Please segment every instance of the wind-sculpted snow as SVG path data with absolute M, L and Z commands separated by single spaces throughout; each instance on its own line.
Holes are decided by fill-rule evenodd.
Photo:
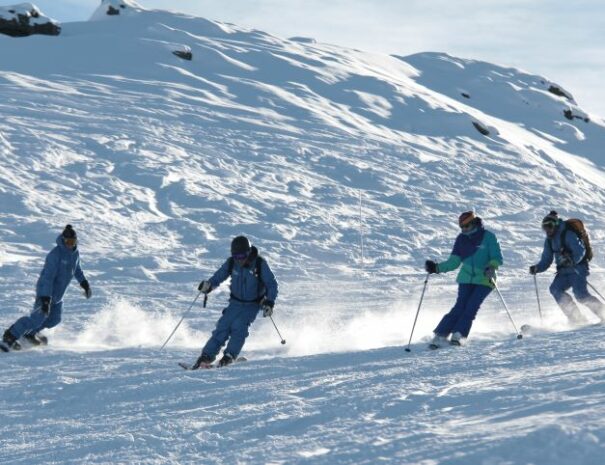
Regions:
M 31 290 L 43 256 L 64 224 L 73 222 L 79 232 L 83 262 L 98 293 L 92 313 L 120 294 L 144 301 L 143 310 L 179 312 L 190 298 L 197 282 L 223 263 L 231 236 L 241 233 L 249 235 L 272 264 L 282 284 L 281 308 L 288 320 L 320 319 L 338 301 L 349 309 L 329 312 L 331 318 L 347 319 L 361 311 L 388 312 L 416 294 L 424 258 L 447 256 L 456 233 L 455 219 L 460 211 L 474 207 L 499 237 L 506 257 L 501 279 L 515 285 L 526 280 L 525 268 L 536 260 L 543 242 L 538 220 L 550 209 L 586 220 L 598 251 L 593 267 L 599 279 L 604 176 L 598 156 L 605 132 L 600 118 L 567 121 L 562 112 L 574 98 L 552 94 L 549 80 L 512 69 L 432 53 L 400 59 L 304 41 L 289 41 L 230 25 L 157 11 L 134 10 L 127 16 L 66 25 L 62 37 L 12 40 L 0 38 L 4 64 L 0 72 L 1 194 L 5 213 L 0 219 L 0 236 L 5 253 L 25 257 L 19 266 L 0 268 L 9 289 L 16 284 L 12 273 L 26 273 L 27 280 L 18 283 Z M 23 293 L 5 310 L 8 321 L 29 307 L 32 293 Z M 181 46 L 193 51 L 193 61 L 187 63 L 170 53 Z M 473 121 L 497 130 L 489 136 L 479 134 Z M 360 218 L 363 224 L 365 255 L 361 274 Z
M 603 443 L 600 395 L 601 329 L 569 333 L 547 291 L 550 276 L 539 278 L 548 332 L 518 344 L 497 297 L 489 297 L 477 318 L 469 348 L 431 355 L 419 349 L 455 296 L 454 275 L 432 276 L 414 338 L 414 355 L 405 359 L 401 346 L 408 340 L 423 282 L 425 258 L 446 258 L 457 234 L 456 217 L 473 207 L 500 239 L 505 259 L 499 283 L 518 324 L 538 322 L 534 290 L 526 269 L 538 260 L 543 241 L 539 220 L 551 209 L 586 220 L 596 252 L 590 281 L 603 290 L 602 270 L 605 130 L 601 117 L 585 114 L 570 92 L 548 79 L 513 69 L 434 53 L 392 58 L 299 39 L 283 40 L 255 30 L 165 12 L 146 11 L 127 1 L 126 14 L 103 16 L 103 21 L 65 24 L 60 37 L 12 39 L 0 36 L 0 275 L 2 329 L 30 309 L 43 258 L 67 222 L 78 230 L 82 263 L 93 290 L 93 299 L 84 301 L 76 284 L 67 292 L 62 325 L 50 332 L 50 349 L 4 357 L 0 410 L 10 421 L 2 423 L 1 456 L 6 463 L 200 463 L 311 463 L 378 463 L 382 458 L 400 463 L 531 463 L 572 464 L 569 453 L 593 464 Z M 289 343 L 282 347 L 271 323 L 259 317 L 245 350 L 252 362 L 228 370 L 189 374 L 177 372 L 176 361 L 193 361 L 229 296 L 224 287 L 211 293 L 206 310 L 197 302 L 164 353 L 157 350 L 195 298 L 197 284 L 225 261 L 232 236 L 246 233 L 270 263 L 281 285 L 274 319 Z M 191 62 L 173 55 L 173 51 L 191 52 Z M 365 255 L 361 261 L 360 220 Z

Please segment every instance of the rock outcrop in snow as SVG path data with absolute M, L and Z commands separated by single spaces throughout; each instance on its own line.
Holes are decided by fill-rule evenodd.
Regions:
M 61 27 L 58 22 L 42 14 L 40 10 L 34 5 L 30 3 L 24 3 L 12 6 L 0 7 L 0 33 L 15 37 L 22 37 L 37 34 L 57 36 L 61 33 Z
M 571 93 L 567 91 L 559 85 L 554 83 L 549 83 L 548 86 L 548 91 L 555 95 L 562 97 L 566 99 L 571 103 L 575 105 L 576 103 L 575 99 Z
M 133 0 L 102 0 L 101 4 L 93 14 L 90 20 L 97 20 L 104 19 L 108 17 L 123 15 L 128 15 L 134 12 L 138 12 L 144 10 L 143 7 Z
M 176 56 L 185 60 L 190 61 L 194 58 L 193 57 L 191 50 L 188 46 L 182 46 L 178 49 L 171 52 Z

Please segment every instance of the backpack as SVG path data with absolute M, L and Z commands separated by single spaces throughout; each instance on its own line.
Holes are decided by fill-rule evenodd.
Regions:
M 258 286 L 257 299 L 250 301 L 245 301 L 236 297 L 231 293 L 231 298 L 241 302 L 258 302 L 260 303 L 265 296 L 264 287 L 265 287 L 261 276 L 261 267 L 264 260 L 260 255 L 255 258 L 254 275 L 258 280 Z M 231 276 L 234 268 L 235 261 L 233 257 L 228 258 L 228 275 Z
M 567 231 L 571 230 L 575 234 L 576 234 L 581 241 L 585 249 L 585 255 L 580 263 L 586 262 L 590 262 L 593 257 L 593 250 L 589 238 L 587 231 L 582 221 L 574 218 L 564 221 L 565 226 L 562 232 L 561 236 L 562 252 L 569 252 L 565 246 L 565 240 Z M 551 242 L 551 250 L 552 248 L 552 240 Z

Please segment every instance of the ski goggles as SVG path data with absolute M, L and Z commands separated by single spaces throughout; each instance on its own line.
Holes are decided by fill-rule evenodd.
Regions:
M 245 260 L 248 256 L 248 252 L 242 252 L 244 253 L 240 253 L 232 254 L 232 258 L 236 260 Z
M 69 247 L 75 247 L 77 243 L 77 239 L 75 238 L 63 238 L 64 244 Z
M 542 224 L 542 229 L 546 231 L 551 231 L 555 229 L 556 225 L 554 222 L 548 222 Z

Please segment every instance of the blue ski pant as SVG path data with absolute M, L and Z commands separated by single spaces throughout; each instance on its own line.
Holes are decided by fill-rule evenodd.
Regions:
M 465 338 L 469 335 L 472 324 L 481 305 L 492 290 L 489 286 L 473 284 L 459 284 L 457 300 L 453 308 L 442 319 L 434 331 L 436 335 L 442 336 L 446 337 L 453 333 L 458 332 Z
M 210 357 L 216 357 L 223 345 L 228 341 L 227 347 L 224 352 L 230 354 L 233 358 L 237 358 L 249 334 L 248 328 L 255 320 L 259 311 L 259 305 L 255 303 L 249 303 L 231 302 L 228 307 L 224 309 L 221 317 L 218 321 L 216 326 L 210 338 L 202 350 L 202 353 Z
M 42 305 L 41 299 L 36 298 L 33 309 L 29 316 L 20 317 L 9 329 L 10 333 L 17 339 L 27 334 L 35 334 L 46 328 L 52 328 L 56 326 L 60 323 L 62 314 L 63 302 L 51 303 L 50 311 L 48 315 L 44 314 L 41 309 Z
M 576 267 L 577 272 L 558 272 L 551 285 L 549 290 L 560 307 L 568 318 L 573 323 L 581 323 L 585 321 L 584 317 L 570 295 L 566 291 L 571 288 L 577 301 L 587 307 L 601 319 L 605 319 L 605 306 L 597 298 L 590 294 L 587 288 L 587 282 L 588 270 L 584 267 Z

